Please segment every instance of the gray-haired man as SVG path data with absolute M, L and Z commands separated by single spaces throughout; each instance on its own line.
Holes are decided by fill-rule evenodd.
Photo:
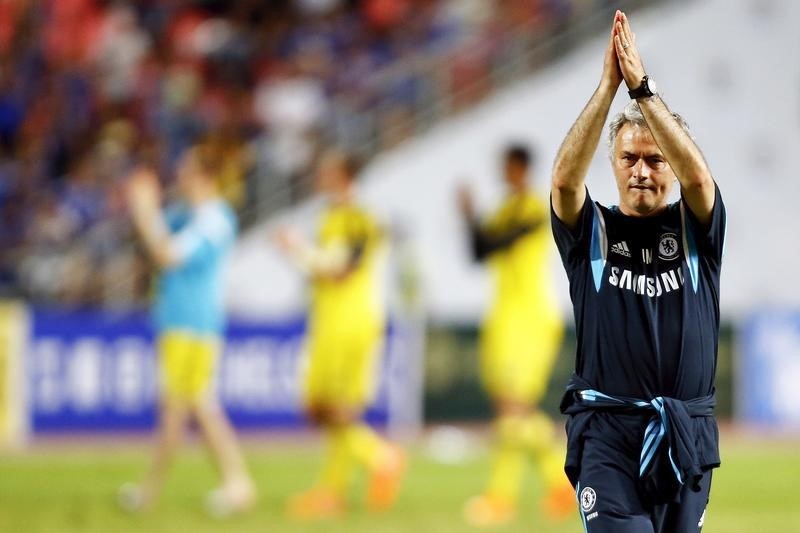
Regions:
M 576 490 L 586 531 L 623 533 L 699 531 L 703 524 L 713 468 L 719 466 L 717 425 L 713 416 L 714 388 L 719 321 L 719 279 L 725 227 L 725 208 L 702 154 L 689 135 L 684 120 L 670 112 L 647 77 L 625 14 L 616 12 L 600 85 L 564 140 L 553 169 L 552 188 L 553 231 L 570 283 L 578 340 L 575 372 L 562 402 L 562 411 L 569 415 L 566 471 Z M 614 97 L 624 78 L 633 101 L 612 120 L 610 136 L 611 162 L 619 194 L 619 206 L 607 208 L 591 200 L 584 181 Z M 668 197 L 676 180 L 680 183 L 681 201 L 669 205 Z

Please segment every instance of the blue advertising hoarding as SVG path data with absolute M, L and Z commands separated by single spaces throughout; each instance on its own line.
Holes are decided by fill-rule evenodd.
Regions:
M 800 428 L 800 404 L 797 400 L 798 388 L 800 381 L 800 312 L 774 309 L 753 313 L 743 323 L 739 331 L 737 370 L 736 405 L 737 419 L 748 423 L 781 428 Z
M 158 386 L 154 334 L 147 314 L 117 314 L 96 311 L 62 312 L 34 310 L 31 314 L 27 356 L 29 426 L 34 435 L 68 431 L 143 430 L 154 426 Z M 224 351 L 220 361 L 215 385 L 219 398 L 235 426 L 242 428 L 296 427 L 305 424 L 301 409 L 301 377 L 303 358 L 304 318 L 292 318 L 268 323 L 231 322 L 227 330 Z M 385 424 L 392 414 L 390 410 L 405 411 L 416 403 L 410 396 L 416 394 L 418 379 L 409 363 L 409 340 L 402 325 L 392 324 L 388 327 L 377 395 L 367 414 L 369 422 Z

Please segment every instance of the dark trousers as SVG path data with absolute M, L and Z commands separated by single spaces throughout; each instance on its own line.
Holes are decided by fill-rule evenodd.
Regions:
M 630 430 L 640 426 L 637 418 L 602 413 L 594 417 L 585 436 L 579 481 L 576 489 L 582 521 L 587 533 L 696 533 L 701 531 L 709 498 L 712 473 L 707 471 L 699 483 L 700 491 L 696 492 L 687 485 L 682 488 L 680 503 L 655 505 L 647 503 L 641 492 L 638 476 L 642 432 Z

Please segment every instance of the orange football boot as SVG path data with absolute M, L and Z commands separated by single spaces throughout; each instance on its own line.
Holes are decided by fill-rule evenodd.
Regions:
M 507 524 L 513 521 L 516 516 L 516 505 L 512 502 L 506 499 L 488 494 L 482 494 L 472 498 L 466 502 L 463 510 L 464 518 L 468 524 L 474 527 L 493 527 Z
M 546 517 L 552 521 L 561 521 L 573 516 L 577 509 L 577 500 L 575 491 L 569 483 L 560 483 L 556 486 L 551 488 L 543 501 L 543 510 Z
M 289 518 L 299 521 L 318 521 L 335 519 L 341 517 L 345 511 L 345 503 L 343 498 L 330 489 L 321 487 L 314 487 L 304 492 L 297 494 L 290 498 L 287 504 L 287 514 Z
M 367 509 L 373 512 L 383 512 L 388 510 L 395 504 L 407 467 L 407 455 L 399 446 L 389 445 L 384 459 L 380 465 L 371 472 L 366 501 Z

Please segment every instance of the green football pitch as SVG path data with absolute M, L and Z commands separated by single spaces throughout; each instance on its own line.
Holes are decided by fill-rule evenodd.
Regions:
M 316 443 L 307 440 L 294 447 L 284 438 L 278 444 L 260 440 L 247 442 L 246 450 L 261 492 L 258 506 L 246 515 L 221 521 L 208 518 L 201 503 L 206 490 L 214 484 L 214 475 L 201 450 L 191 449 L 177 461 L 161 504 L 147 515 L 131 516 L 116 509 L 114 492 L 121 483 L 137 478 L 146 465 L 147 446 L 91 443 L 37 446 L 21 454 L 0 454 L 0 531 L 9 533 L 56 532 L 95 532 L 100 533 L 137 531 L 156 532 L 296 532 L 355 533 L 426 532 L 445 533 L 471 530 L 460 519 L 460 508 L 465 499 L 480 489 L 489 463 L 484 453 L 455 465 L 438 463 L 419 450 L 413 452 L 408 476 L 396 508 L 385 515 L 373 516 L 356 509 L 344 520 L 317 524 L 292 524 L 284 518 L 282 510 L 286 496 L 309 485 L 319 462 Z M 723 436 L 723 468 L 716 472 L 704 533 L 800 532 L 800 505 L 797 492 L 800 481 L 800 442 L 774 439 L 762 441 L 729 433 Z M 577 517 L 556 526 L 544 522 L 537 514 L 538 485 L 532 478 L 525 487 L 525 501 L 531 502 L 513 525 L 491 530 L 501 532 L 579 532 L 583 530 Z M 355 490 L 352 498 L 357 501 L 359 492 Z

